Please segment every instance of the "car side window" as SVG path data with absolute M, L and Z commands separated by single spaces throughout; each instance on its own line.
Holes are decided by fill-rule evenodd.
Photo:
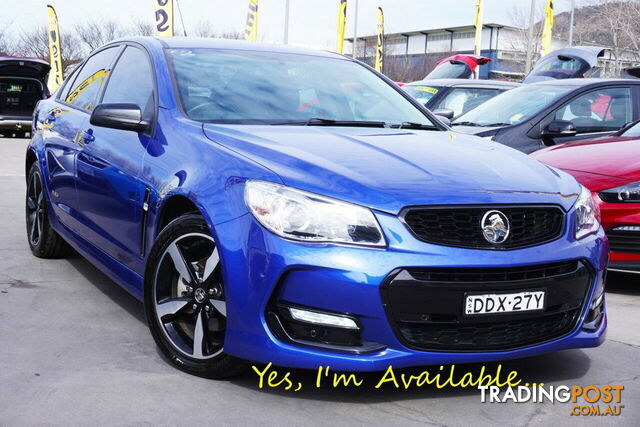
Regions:
M 576 98 L 558 110 L 555 115 L 555 120 L 565 120 L 573 122 L 577 129 L 578 133 L 584 133 L 614 131 L 619 129 L 633 120 L 632 113 L 632 100 L 630 87 L 623 88 L 604 88 L 591 91 Z
M 471 110 L 490 99 L 502 92 L 497 89 L 465 88 L 454 88 L 440 101 L 438 103 L 433 109 L 450 109 L 454 111 L 454 118 L 459 116 Z
M 144 51 L 136 47 L 128 46 L 118 60 L 116 64 L 109 80 L 102 99 L 102 103 L 132 103 L 139 106 L 143 114 L 143 118 L 149 120 L 153 118 L 154 110 L 154 82 L 152 72 L 147 55 Z
M 68 103 L 85 110 L 91 111 L 95 105 L 95 100 L 105 79 L 109 75 L 111 65 L 118 50 L 118 47 L 111 47 L 98 52 L 89 58 L 77 76 L 64 100 Z
M 72 71 L 65 81 L 60 91 L 60 95 L 57 97 L 61 100 L 65 100 L 69 94 L 74 82 L 78 75 L 81 69 L 80 65 L 73 69 Z

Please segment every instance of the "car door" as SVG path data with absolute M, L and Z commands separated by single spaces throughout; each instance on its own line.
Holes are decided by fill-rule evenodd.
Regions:
M 146 190 L 139 179 L 143 157 L 151 135 L 125 130 L 107 128 L 93 125 L 87 120 L 85 132 L 92 140 L 85 143 L 78 154 L 77 167 L 77 192 L 86 226 L 82 232 L 84 237 L 112 257 L 135 271 L 142 272 L 141 251 L 141 231 L 142 211 Z M 149 57 L 143 49 L 133 45 L 127 45 L 118 58 L 99 103 L 133 103 L 141 108 L 145 120 L 154 123 L 156 104 L 154 92 L 154 78 Z
M 575 140 L 587 139 L 611 134 L 618 131 L 628 123 L 632 122 L 637 115 L 634 111 L 634 100 L 630 86 L 608 86 L 587 91 L 575 97 L 554 111 L 547 119 L 571 121 L 575 125 L 577 132 L 576 136 L 557 137 L 552 140 L 556 145 Z
M 41 123 L 45 145 L 45 160 L 47 165 L 49 193 L 54 211 L 61 222 L 76 232 L 80 229 L 78 210 L 79 209 L 75 183 L 77 171 L 76 166 L 77 155 L 83 139 L 81 131 L 83 125 L 88 119 L 91 106 L 109 68 L 114 59 L 118 48 L 112 47 L 100 51 L 91 56 L 87 61 L 72 74 L 60 92 L 55 108 L 45 112 L 38 119 Z

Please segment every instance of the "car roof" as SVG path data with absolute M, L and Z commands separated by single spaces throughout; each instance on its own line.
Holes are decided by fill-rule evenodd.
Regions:
M 404 86 L 426 85 L 424 86 L 453 87 L 472 87 L 476 88 L 480 87 L 493 88 L 513 88 L 521 86 L 521 83 L 494 80 L 466 79 L 426 79 L 424 80 L 408 83 Z
M 214 49 L 237 50 L 265 52 L 280 53 L 289 53 L 309 55 L 314 56 L 338 58 L 352 60 L 351 58 L 329 51 L 297 47 L 296 46 L 249 42 L 243 40 L 227 39 L 222 39 L 199 37 L 169 37 L 165 38 L 155 37 L 136 37 L 132 38 L 124 38 L 116 40 L 112 43 L 136 42 L 151 48 L 178 49 Z
M 582 87 L 592 85 L 626 84 L 640 84 L 640 79 L 636 80 L 635 79 L 607 78 L 574 78 L 570 79 L 564 79 L 548 80 L 527 84 L 531 86 L 565 86 Z

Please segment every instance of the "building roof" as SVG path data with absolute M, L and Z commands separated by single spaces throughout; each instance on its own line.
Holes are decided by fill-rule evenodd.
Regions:
M 417 30 L 404 31 L 393 33 L 385 33 L 385 36 L 392 36 L 396 35 L 407 36 L 447 32 L 455 32 L 475 29 L 475 25 L 462 25 L 464 26 L 446 27 L 440 27 Z M 504 28 L 516 30 L 521 30 L 520 28 L 509 25 L 494 23 L 485 23 L 482 28 Z M 378 36 L 375 34 L 364 35 L 358 36 L 358 38 L 368 38 Z M 348 38 L 344 40 L 351 42 L 353 41 L 353 36 Z

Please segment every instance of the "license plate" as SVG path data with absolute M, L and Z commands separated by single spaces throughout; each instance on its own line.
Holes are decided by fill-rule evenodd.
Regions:
M 467 295 L 465 302 L 465 314 L 470 315 L 491 314 L 530 311 L 540 310 L 544 308 L 545 291 L 532 291 L 530 292 L 523 292 L 507 294 L 494 294 L 472 295 Z

